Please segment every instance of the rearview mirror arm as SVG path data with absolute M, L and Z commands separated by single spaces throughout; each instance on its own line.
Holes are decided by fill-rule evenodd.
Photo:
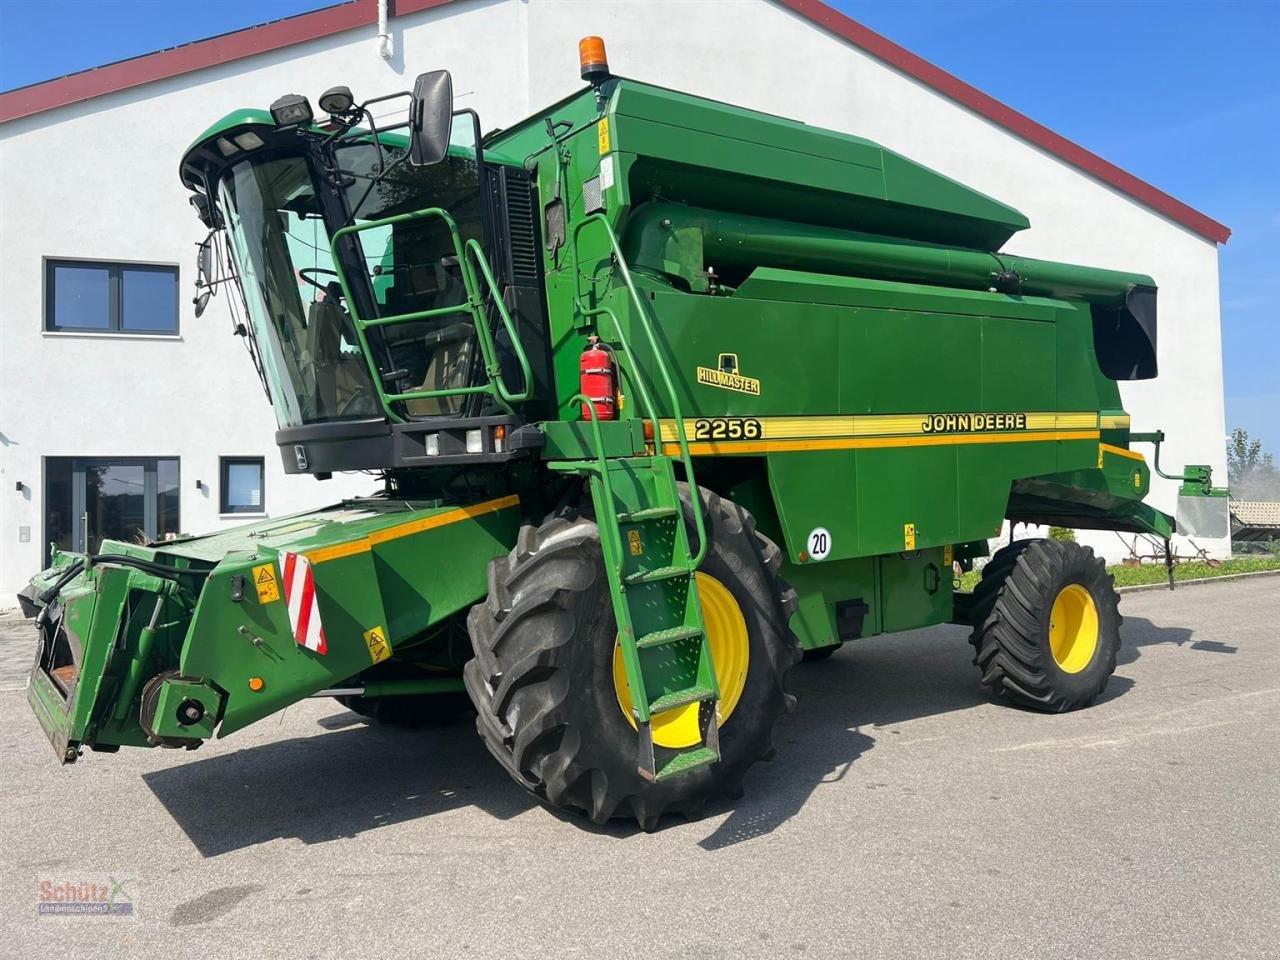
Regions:
M 464 108 L 453 112 L 453 116 L 467 115 L 471 118 L 473 129 L 473 134 L 477 166 L 484 166 L 483 146 L 481 132 L 480 120 L 477 111 L 472 108 Z

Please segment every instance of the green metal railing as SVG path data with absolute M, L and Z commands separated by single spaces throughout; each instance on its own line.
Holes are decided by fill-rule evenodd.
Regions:
M 609 473 L 599 418 L 593 401 L 584 394 L 580 393 L 574 396 L 572 402 L 576 404 L 580 403 L 588 411 L 596 459 L 591 468 L 602 488 L 601 501 L 609 505 L 612 515 L 616 514 L 616 502 Z M 606 522 L 605 518 L 597 518 L 602 540 L 602 552 L 606 561 L 616 572 L 620 578 L 622 574 L 624 551 L 620 529 L 616 522 Z M 629 616 L 623 617 L 624 611 L 617 611 L 619 623 L 629 622 Z M 616 591 L 611 591 L 615 605 L 621 601 L 621 595 Z M 638 659 L 636 665 L 638 672 Z
M 389 415 L 402 420 L 390 409 L 393 403 L 446 397 L 487 394 L 511 414 L 513 405 L 529 400 L 532 390 L 531 366 L 511 316 L 501 298 L 497 283 L 479 242 L 474 237 L 464 244 L 456 222 L 444 208 L 432 207 L 408 213 L 342 228 L 334 234 L 331 244 L 332 257 L 378 397 Z M 467 297 L 466 301 L 459 304 L 382 317 L 362 318 L 356 308 L 338 248 L 343 240 L 363 232 L 429 217 L 437 217 L 443 221 L 450 233 Z M 387 393 L 383 386 L 383 377 L 377 366 L 366 332 L 371 329 L 462 314 L 472 317 L 486 373 L 486 383 L 462 387 Z M 481 289 L 473 263 L 486 283 L 488 294 L 510 339 L 520 368 L 524 386 L 519 392 L 510 390 L 502 375 Z
M 628 291 L 635 314 L 650 347 L 653 365 L 657 368 L 669 401 L 685 476 L 691 487 L 691 503 L 699 546 L 691 564 L 695 570 L 700 566 L 708 547 L 701 502 L 697 492 L 682 411 L 674 381 L 664 358 L 664 351 L 658 340 L 645 302 L 639 294 L 612 226 L 601 212 L 586 216 L 574 226 L 569 248 L 572 259 L 575 284 L 575 302 L 583 317 L 607 316 L 611 319 L 620 344 L 630 363 L 635 364 L 634 354 L 622 325 L 612 311 L 604 307 L 589 308 L 583 298 L 581 283 L 582 274 L 578 254 L 578 240 L 583 229 L 594 221 L 602 226 L 612 252 L 614 263 Z M 638 371 L 631 370 L 628 378 L 636 385 L 645 414 L 653 424 L 655 452 L 662 451 L 661 422 L 651 398 Z M 597 427 L 597 448 L 603 456 Z

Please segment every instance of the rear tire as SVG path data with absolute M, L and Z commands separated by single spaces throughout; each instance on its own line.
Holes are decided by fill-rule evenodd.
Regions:
M 638 736 L 620 707 L 612 673 L 616 631 L 596 523 L 587 518 L 554 518 L 537 527 L 524 526 L 513 553 L 490 563 L 488 599 L 472 608 L 468 623 L 476 658 L 464 667 L 464 680 L 477 711 L 477 728 L 488 749 L 515 781 L 549 805 L 584 811 L 596 824 L 617 816 L 632 816 L 643 829 L 652 830 L 665 812 L 696 818 L 710 798 L 738 792 L 745 771 L 754 761 L 772 756 L 771 733 L 777 717 L 793 708 L 794 698 L 784 691 L 784 677 L 799 658 L 799 648 L 785 625 L 795 606 L 795 593 L 776 577 L 782 556 L 777 546 L 756 532 L 749 512 L 703 489 L 701 495 L 710 545 L 700 571 L 716 578 L 731 593 L 745 619 L 749 648 L 747 675 L 739 702 L 720 730 L 721 761 L 660 782 L 647 781 L 638 774 Z M 687 519 L 691 519 L 687 487 L 680 485 Z M 656 760 L 660 767 L 668 753 L 657 746 Z
M 1090 705 L 1104 689 L 1116 666 L 1121 618 L 1112 576 L 1089 547 L 1044 539 L 1020 540 L 1000 550 L 984 568 L 972 602 L 974 628 L 970 640 L 975 650 L 974 662 L 982 671 L 982 681 L 996 693 L 1026 707 L 1047 712 L 1065 712 Z

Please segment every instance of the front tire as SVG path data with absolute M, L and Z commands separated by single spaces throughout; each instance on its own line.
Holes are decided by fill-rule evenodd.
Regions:
M 709 798 L 736 792 L 749 765 L 772 754 L 771 735 L 776 718 L 795 704 L 782 683 L 800 654 L 786 623 L 795 606 L 795 594 L 776 577 L 782 556 L 777 546 L 756 532 L 751 515 L 734 503 L 701 490 L 710 548 L 698 573 L 712 577 L 732 595 L 746 625 L 748 664 L 740 699 L 720 729 L 721 761 L 657 783 L 639 776 L 639 737 L 621 708 L 614 676 L 614 653 L 617 634 L 596 523 L 587 518 L 554 518 L 537 527 L 524 526 L 513 553 L 490 563 L 488 598 L 473 608 L 468 621 L 475 657 L 464 669 L 464 680 L 477 712 L 477 728 L 489 750 L 518 783 L 550 805 L 583 811 L 597 824 L 619 815 L 632 816 L 643 829 L 653 829 L 664 812 L 696 818 Z M 691 519 L 687 487 L 680 486 L 687 521 Z M 659 767 L 669 753 L 655 746 Z
M 1089 547 L 1045 539 L 1019 540 L 999 551 L 983 569 L 982 578 L 973 596 L 973 631 L 970 640 L 975 650 L 974 662 L 982 671 L 983 684 L 1017 704 L 1047 712 L 1064 712 L 1088 706 L 1101 694 L 1116 666 L 1121 619 L 1113 578 Z

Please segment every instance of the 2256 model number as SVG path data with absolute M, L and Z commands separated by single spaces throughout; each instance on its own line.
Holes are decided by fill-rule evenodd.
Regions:
M 761 439 L 763 435 L 763 427 L 759 420 L 752 418 L 709 418 L 695 420 L 693 439 L 698 441 L 713 440 L 742 440 Z

